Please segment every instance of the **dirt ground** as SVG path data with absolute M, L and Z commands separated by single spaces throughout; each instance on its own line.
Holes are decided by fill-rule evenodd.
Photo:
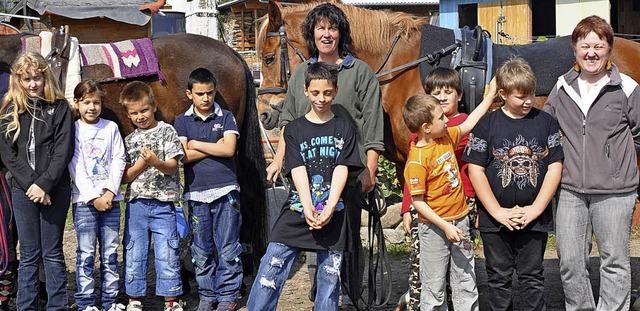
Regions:
M 282 293 L 277 310 L 289 311 L 298 310 L 311 310 L 313 306 L 307 297 L 309 286 L 306 264 L 299 261 L 294 267 Z M 555 249 L 548 248 L 545 257 L 545 275 L 547 310 L 564 310 L 564 298 L 559 274 L 558 261 Z M 391 263 L 392 287 L 393 291 L 388 306 L 379 310 L 394 310 L 399 298 L 408 288 L 407 281 L 409 268 L 407 254 L 406 258 L 393 258 Z M 69 272 L 69 290 L 70 302 L 73 301 L 73 293 L 75 289 L 75 232 L 71 229 L 66 232 L 64 245 L 67 265 Z M 480 310 L 488 310 L 488 303 L 485 266 L 482 250 L 480 247 L 476 252 L 476 267 L 478 288 L 480 295 Z M 638 289 L 640 285 L 640 237 L 635 233 L 631 245 L 632 257 L 631 261 L 632 267 L 632 284 L 633 292 L 632 303 L 639 294 Z M 148 289 L 150 293 L 143 302 L 147 310 L 162 310 L 162 301 L 153 295 L 154 289 L 153 275 L 150 275 Z M 593 249 L 589 267 L 590 277 L 595 293 L 599 287 L 599 278 L 597 249 Z M 191 281 L 192 292 L 183 298 L 187 304 L 185 310 L 193 310 L 197 308 L 198 299 L 195 281 Z M 247 292 L 240 303 L 240 310 L 245 310 Z M 253 280 L 246 277 L 245 283 L 249 289 Z M 515 310 L 520 310 L 516 297 Z M 150 271 L 154 271 L 150 265 Z
M 313 305 L 307 298 L 309 287 L 306 265 L 299 260 L 295 265 L 282 293 L 277 310 L 291 311 L 296 310 L 312 310 Z M 564 310 L 563 294 L 559 274 L 558 261 L 555 250 L 548 248 L 545 257 L 545 275 L 547 310 Z M 392 293 L 388 306 L 378 310 L 394 310 L 399 297 L 407 290 L 408 264 L 408 255 L 406 256 L 396 256 L 391 259 Z M 68 289 L 70 305 L 73 303 L 73 294 L 75 290 L 75 231 L 71 229 L 65 232 L 65 238 L 64 247 L 68 272 Z M 635 233 L 631 245 L 632 257 L 631 261 L 632 267 L 632 303 L 639 294 L 638 290 L 640 286 L 640 238 Z M 480 310 L 488 310 L 488 303 L 485 266 L 481 246 L 476 252 L 476 267 L 478 288 L 480 295 Z M 153 265 L 151 261 L 148 283 L 148 294 L 143 301 L 146 310 L 162 310 L 162 299 L 154 296 L 154 280 Z M 589 267 L 591 282 L 596 293 L 599 287 L 599 279 L 597 249 L 593 249 Z M 186 304 L 185 310 L 197 310 L 198 298 L 196 290 L 196 283 L 192 280 L 190 284 L 192 289 L 190 293 L 182 297 Z M 240 310 L 247 310 L 246 303 L 247 291 L 240 302 Z M 247 277 L 244 281 L 249 289 L 253 280 Z M 518 299 L 516 298 L 515 311 L 520 309 Z M 126 300 L 123 294 L 122 299 Z M 13 306 L 10 310 L 15 310 Z

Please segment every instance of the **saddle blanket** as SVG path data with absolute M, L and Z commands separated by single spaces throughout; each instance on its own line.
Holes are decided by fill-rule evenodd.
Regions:
M 133 39 L 113 43 L 101 44 L 81 44 L 80 53 L 83 66 L 102 64 L 108 65 L 112 69 L 113 77 L 104 79 L 101 81 L 109 81 L 153 75 L 158 75 L 159 80 L 163 80 L 163 76 L 159 68 L 158 61 L 153 46 L 152 41 L 147 37 L 142 39 Z

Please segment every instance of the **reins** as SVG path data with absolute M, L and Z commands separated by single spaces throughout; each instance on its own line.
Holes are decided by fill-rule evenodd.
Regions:
M 280 37 L 280 76 L 279 87 L 265 88 L 258 90 L 258 95 L 269 94 L 277 94 L 286 93 L 286 84 L 291 75 L 290 62 L 288 54 L 289 45 L 303 62 L 307 60 L 302 51 L 291 42 L 287 36 L 284 24 L 279 27 L 279 32 L 266 32 L 266 38 L 275 37 Z M 269 105 L 273 108 L 275 106 Z
M 8 232 L 12 230 L 13 222 L 13 209 L 9 195 L 7 184 L 5 178 L 0 173 L 0 182 L 4 196 L 3 196 L 6 201 L 10 215 L 9 221 L 5 222 L 5 206 L 0 199 L 0 275 L 4 275 L 8 268 L 9 264 L 10 257 L 9 250 L 9 243 L 12 243 L 8 239 L 9 235 Z
M 439 50 L 435 51 L 427 55 L 416 60 L 410 62 L 376 74 L 376 79 L 386 75 L 415 66 L 425 61 L 426 61 L 432 64 L 439 62 L 442 57 L 449 54 L 454 52 L 462 46 L 457 42 Z M 391 55 L 391 50 L 388 54 Z M 391 47 L 393 48 L 395 45 Z
M 387 254 L 385 238 L 381 221 L 381 217 L 386 211 L 386 206 L 380 187 L 376 185 L 372 191 L 367 194 L 369 208 L 368 233 L 369 248 L 368 251 L 368 298 L 365 307 L 367 310 L 381 308 L 385 307 L 390 299 L 392 290 L 392 278 L 390 264 Z M 377 249 L 377 254 L 374 250 Z

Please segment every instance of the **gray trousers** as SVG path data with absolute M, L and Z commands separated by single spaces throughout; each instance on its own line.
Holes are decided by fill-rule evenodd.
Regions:
M 629 310 L 631 291 L 630 243 L 631 224 L 637 195 L 635 191 L 623 194 L 608 194 L 596 195 L 582 194 L 561 188 L 559 196 L 556 218 L 556 229 L 557 253 L 559 258 L 561 278 L 565 295 L 565 304 L 566 310 Z M 598 304 L 596 306 L 587 269 L 593 234 L 595 236 L 600 255 L 600 288 Z

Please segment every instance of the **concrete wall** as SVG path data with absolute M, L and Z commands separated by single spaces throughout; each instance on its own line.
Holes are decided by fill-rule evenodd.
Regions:
M 190 1 L 184 0 L 167 0 L 166 3 L 171 6 L 171 11 L 185 12 L 186 33 L 190 33 L 204 35 L 216 39 L 220 38 L 219 37 L 217 14 L 218 15 L 216 0 L 194 0 Z
M 597 15 L 610 22 L 610 5 L 608 0 L 556 0 L 556 35 L 560 36 L 569 35 L 571 34 L 577 23 L 585 17 L 592 15 Z

